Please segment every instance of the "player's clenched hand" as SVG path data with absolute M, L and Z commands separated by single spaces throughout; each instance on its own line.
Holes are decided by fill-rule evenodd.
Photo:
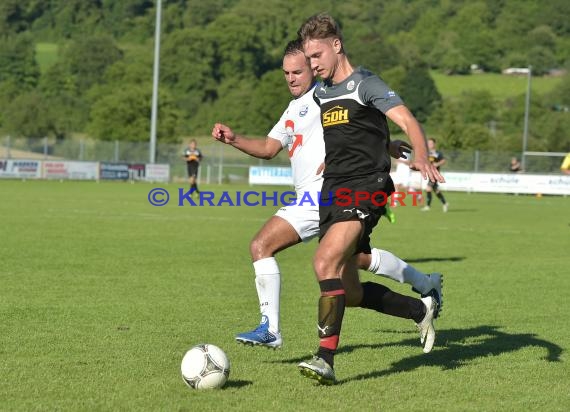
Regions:
M 235 134 L 229 127 L 225 125 L 220 123 L 216 123 L 213 128 L 212 133 L 213 138 L 219 141 L 224 143 L 229 144 L 235 141 Z
M 396 159 L 402 158 L 405 153 L 411 153 L 412 147 L 410 144 L 404 141 L 400 140 L 394 140 L 390 142 L 389 147 L 389 152 L 390 156 Z
M 443 183 L 446 181 L 434 165 L 430 163 L 427 159 L 418 159 L 414 160 L 410 163 L 410 168 L 420 172 L 423 179 L 428 179 L 433 182 L 438 182 Z

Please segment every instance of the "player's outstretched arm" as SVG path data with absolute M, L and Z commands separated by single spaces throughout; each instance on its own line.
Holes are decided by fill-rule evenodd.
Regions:
M 212 130 L 212 134 L 213 138 L 223 143 L 230 145 L 243 152 L 254 157 L 264 159 L 271 159 L 277 155 L 282 149 L 282 145 L 278 140 L 268 137 L 265 139 L 252 139 L 242 135 L 237 134 L 229 127 L 220 123 L 216 123 Z
M 387 111 L 386 116 L 399 126 L 404 131 L 411 141 L 414 152 L 414 159 L 410 164 L 410 168 L 420 171 L 423 178 L 432 181 L 445 182 L 445 180 L 436 167 L 431 164 L 428 159 L 427 142 L 425 135 L 420 125 L 408 108 L 402 104 Z

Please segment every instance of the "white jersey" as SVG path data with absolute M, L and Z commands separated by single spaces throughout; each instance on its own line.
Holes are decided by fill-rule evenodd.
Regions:
M 323 133 L 320 118 L 320 108 L 313 98 L 314 87 L 302 96 L 291 101 L 279 121 L 268 134 L 269 137 L 279 140 L 284 148 L 288 150 L 292 168 L 294 185 L 297 193 L 321 191 L 322 183 L 322 173 L 317 175 L 318 168 L 324 162 L 325 152 Z

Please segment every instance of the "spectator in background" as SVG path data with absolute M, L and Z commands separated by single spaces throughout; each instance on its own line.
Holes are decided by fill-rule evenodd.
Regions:
M 518 173 L 523 172 L 522 166 L 521 164 L 516 157 L 512 157 L 511 160 L 509 170 L 510 168 L 510 172 L 514 173 Z
M 568 153 L 564 159 L 561 165 L 560 169 L 563 174 L 570 175 L 570 153 Z
M 191 193 L 200 193 L 197 187 L 197 177 L 200 163 L 203 157 L 201 151 L 197 147 L 197 142 L 193 138 L 185 150 L 183 154 L 187 164 L 187 170 Z

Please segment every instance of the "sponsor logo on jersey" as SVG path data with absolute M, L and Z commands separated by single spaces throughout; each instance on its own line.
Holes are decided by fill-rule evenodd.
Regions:
M 396 93 L 394 91 L 390 90 L 384 95 L 388 98 L 394 98 L 396 97 Z
M 308 113 L 309 107 L 308 105 L 302 105 L 299 111 L 299 116 L 302 117 L 303 117 Z
M 341 106 L 335 106 L 322 114 L 322 119 L 323 127 L 333 126 L 336 125 L 349 123 L 348 113 L 348 109 Z
M 347 89 L 348 91 L 352 91 L 353 90 L 355 86 L 355 82 L 352 80 L 350 81 L 349 81 L 347 85 Z

